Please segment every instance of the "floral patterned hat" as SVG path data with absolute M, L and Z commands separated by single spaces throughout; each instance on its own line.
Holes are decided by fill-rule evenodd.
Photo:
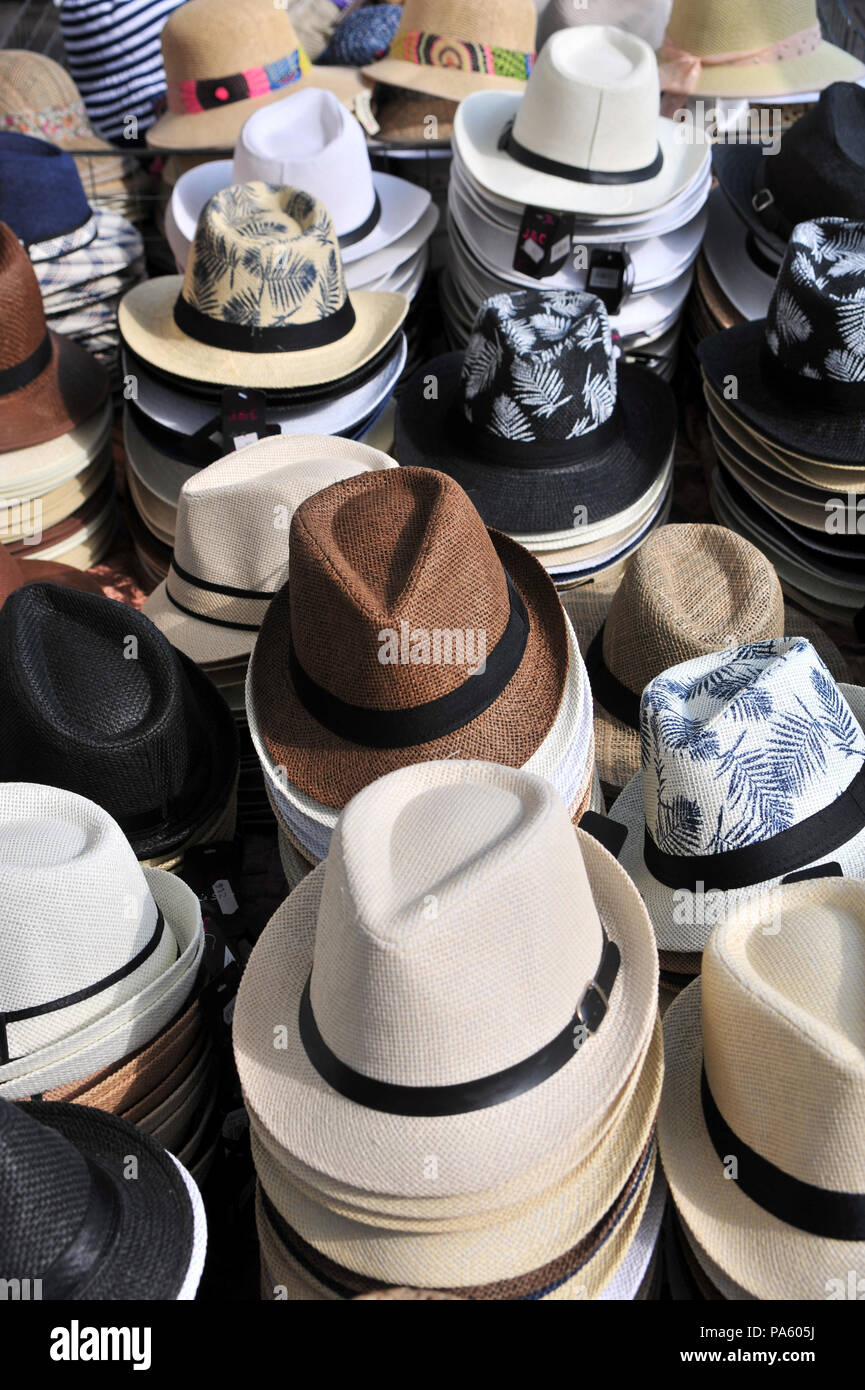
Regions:
M 618 858 L 643 895 L 661 950 L 701 952 L 712 929 L 747 902 L 782 883 L 824 875 L 865 876 L 865 688 L 837 685 L 809 641 L 797 636 L 754 643 L 673 666 L 646 686 L 641 701 L 642 771 L 626 787 L 609 814 L 629 832 Z M 774 929 L 770 911 L 764 928 L 769 934 Z
M 398 407 L 396 450 L 400 463 L 432 467 L 451 475 L 466 489 L 488 526 L 515 533 L 568 531 L 624 512 L 649 491 L 663 470 L 675 443 L 676 412 L 672 392 L 663 380 L 641 368 L 617 364 L 606 309 L 595 296 L 574 291 L 530 289 L 491 297 L 480 308 L 465 353 L 446 354 L 424 365 L 406 386 Z
M 766 319 L 733 327 L 704 341 L 698 350 L 706 379 L 744 424 L 770 441 L 814 462 L 859 463 L 865 452 L 865 223 L 828 217 L 796 225 L 778 274 Z

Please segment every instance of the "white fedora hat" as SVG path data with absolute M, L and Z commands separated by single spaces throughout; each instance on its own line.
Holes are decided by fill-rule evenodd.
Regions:
M 865 981 L 865 882 L 829 878 L 785 886 L 768 895 L 773 926 L 768 932 L 760 903 L 745 902 L 711 935 L 704 953 L 701 979 L 689 985 L 667 1011 L 664 1025 L 667 1068 L 659 1122 L 659 1141 L 671 1192 L 690 1233 L 727 1278 L 758 1299 L 824 1300 L 846 1295 L 850 1270 L 859 1282 L 865 1274 L 865 1055 L 863 1051 L 862 998 Z
M 180 491 L 175 543 L 168 577 L 147 600 L 143 610 L 173 644 L 198 663 L 228 661 L 250 653 L 269 601 L 288 579 L 289 527 L 298 504 L 323 488 L 359 473 L 397 467 L 391 458 L 354 441 L 324 436 L 271 437 L 234 452 L 191 477 Z
M 761 898 L 790 875 L 817 868 L 856 877 L 865 873 L 865 689 L 838 686 L 808 640 L 793 636 L 769 639 L 683 662 L 649 682 L 642 694 L 640 718 L 643 768 L 625 787 L 609 814 L 629 831 L 619 858 L 643 896 L 662 951 L 701 952 L 712 929 L 745 902 Z
M 611 27 L 588 26 L 557 31 L 543 48 L 523 94 L 479 91 L 460 104 L 454 123 L 454 143 L 469 174 L 486 190 L 511 199 L 516 188 L 525 204 L 566 211 L 615 215 L 650 212 L 674 198 L 704 174 L 710 160 L 709 146 L 679 139 L 673 121 L 660 116 L 657 63 L 651 48 L 639 37 Z
M 315 1170 L 373 1192 L 420 1196 L 429 1190 L 420 1154 L 437 1154 L 443 1196 L 493 1187 L 537 1165 L 576 1136 L 593 1136 L 642 1052 L 657 1009 L 657 957 L 646 911 L 623 871 L 598 843 L 572 827 L 565 807 L 546 780 L 503 766 L 445 760 L 402 768 L 361 791 L 343 811 L 326 863 L 308 875 L 274 917 L 253 951 L 239 990 L 234 1019 L 235 1056 L 248 1109 L 272 1143 Z M 286 1048 L 274 1049 L 275 1025 L 286 1029 Z M 575 1028 L 588 1040 L 574 1048 Z

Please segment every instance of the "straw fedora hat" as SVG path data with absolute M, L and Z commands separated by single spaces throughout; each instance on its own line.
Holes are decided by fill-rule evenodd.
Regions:
M 166 276 L 144 282 L 127 293 L 119 306 L 118 322 L 123 341 L 145 363 L 186 380 L 210 380 L 225 385 L 287 389 L 338 381 L 372 360 L 391 341 L 405 318 L 409 301 L 401 294 L 361 292 L 347 295 L 335 229 L 325 205 L 300 190 L 257 183 L 226 188 L 209 200 L 201 216 L 184 277 Z
M 602 847 L 574 827 L 552 786 L 533 775 L 494 765 L 445 760 L 406 768 L 364 790 L 343 812 L 326 862 L 303 881 L 272 920 L 254 950 L 240 986 L 234 1020 L 235 1055 L 248 1109 L 275 1144 L 315 1170 L 373 1192 L 419 1196 L 429 1191 L 417 1154 L 437 1154 L 443 1195 L 493 1187 L 536 1165 L 575 1135 L 592 1136 L 636 1062 L 655 1017 L 657 956 L 645 911 L 626 876 Z M 285 1025 L 287 1047 L 274 1052 L 273 1025 Z M 581 1020 L 591 1037 L 575 1051 L 573 1030 Z M 506 1002 L 516 988 L 521 1002 L 515 1014 Z M 513 931 L 503 931 L 503 919 L 513 912 Z M 544 900 L 543 913 L 522 905 Z
M 605 216 L 646 214 L 670 202 L 703 176 L 711 158 L 708 146 L 680 139 L 673 121 L 658 115 L 657 63 L 650 47 L 637 36 L 612 27 L 591 25 L 557 31 L 543 48 L 523 94 L 478 92 L 461 104 L 454 123 L 454 142 L 460 161 L 472 179 L 491 195 L 513 201 L 518 189 L 520 202 L 558 210 Z M 550 109 L 558 114 L 551 122 Z
M 792 635 L 809 638 L 837 680 L 848 675 L 842 655 L 813 620 L 785 606 L 778 577 L 769 561 L 756 547 L 725 527 L 705 524 L 665 525 L 649 535 L 631 560 L 617 589 L 604 592 L 593 586 L 566 591 L 561 597 L 586 660 L 594 698 L 596 758 L 601 779 L 609 786 L 621 788 L 640 770 L 640 697 L 645 687 L 670 667 L 734 646 Z
M 353 441 L 320 436 L 276 436 L 242 448 L 191 477 L 181 490 L 173 555 L 168 577 L 146 601 L 142 610 L 177 648 L 199 664 L 236 659 L 250 654 L 269 603 L 288 578 L 290 522 L 299 504 L 326 486 L 355 475 L 397 467 L 392 459 Z
M 838 80 L 857 81 L 865 70 L 858 59 L 822 39 L 816 0 L 762 0 L 758 7 L 746 0 L 729 0 L 722 7 L 693 0 L 675 0 L 666 35 L 659 53 L 661 89 L 670 92 L 731 97 L 781 97 L 818 91 Z
M 521 90 L 531 70 L 535 55 L 536 12 L 531 0 L 404 0 L 402 19 L 385 57 L 361 70 L 372 81 L 457 102 L 475 92 L 488 89 L 510 91 Z
M 800 637 L 765 640 L 672 667 L 647 685 L 640 704 L 644 770 L 629 782 L 611 809 L 610 816 L 628 830 L 619 858 L 643 896 L 662 951 L 701 951 L 713 926 L 744 902 L 764 897 L 767 889 L 807 870 L 862 876 L 865 871 L 865 689 L 836 685 L 810 643 Z
M 103 462 L 111 449 L 112 403 L 107 398 L 103 405 L 72 430 L 40 444 L 0 451 L 0 493 L 4 498 L 41 497 L 65 483 L 98 461 Z
M 759 1299 L 825 1300 L 851 1270 L 865 1276 L 865 1151 L 865 1070 L 860 1005 L 865 974 L 865 882 L 826 879 L 779 888 L 769 898 L 774 930 L 767 934 L 760 903 L 745 903 L 712 934 L 704 953 L 702 978 L 690 986 L 669 1009 L 665 1022 L 667 1072 L 658 1129 L 664 1165 L 675 1202 L 695 1239 L 727 1277 Z M 731 1155 L 738 1163 L 731 1178 Z

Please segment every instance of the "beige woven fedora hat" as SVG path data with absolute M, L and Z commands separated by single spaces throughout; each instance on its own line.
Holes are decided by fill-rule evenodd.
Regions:
M 376 82 L 457 102 L 474 92 L 486 89 L 512 91 L 523 89 L 535 56 L 536 15 L 532 0 L 405 0 L 402 18 L 387 56 L 363 69 L 364 75 Z
M 250 653 L 269 601 L 288 579 L 289 527 L 297 505 L 323 488 L 356 474 L 397 467 L 390 457 L 347 439 L 324 436 L 279 436 L 244 447 L 193 475 L 181 489 L 174 549 L 168 578 L 149 598 L 142 609 L 176 647 L 199 663 L 231 660 Z
M 639 705 L 643 687 L 669 667 L 736 645 L 792 634 L 808 637 L 838 680 L 848 674 L 842 654 L 813 620 L 785 606 L 778 577 L 761 550 L 725 527 L 692 523 L 664 526 L 649 535 L 629 563 L 615 592 L 589 587 L 565 591 L 561 597 L 584 654 L 594 697 L 596 759 L 602 783 L 621 789 L 640 769 Z
M 661 89 L 675 93 L 735 97 L 781 97 L 819 91 L 836 81 L 858 81 L 865 71 L 858 59 L 822 39 L 816 0 L 761 0 L 758 6 L 747 0 L 727 0 L 721 5 L 699 0 L 675 0 L 666 35 L 659 53 Z
M 235 1055 L 248 1109 L 271 1142 L 314 1170 L 373 1192 L 419 1196 L 427 1190 L 421 1155 L 435 1153 L 449 1193 L 460 1194 L 494 1186 L 537 1164 L 575 1135 L 594 1133 L 642 1051 L 656 1011 L 657 959 L 644 908 L 612 856 L 583 832 L 574 832 L 564 806 L 545 780 L 497 765 L 446 760 L 404 768 L 360 792 L 340 817 L 326 863 L 307 876 L 272 920 L 253 952 L 241 985 L 234 1020 Z M 582 1024 L 591 1037 L 575 1051 L 573 1030 Z M 275 1052 L 273 1027 L 284 1027 L 285 1048 Z M 599 980 L 604 999 L 586 990 L 586 981 Z
M 167 110 L 146 133 L 147 143 L 154 149 L 172 151 L 204 150 L 231 152 L 244 121 L 259 107 L 310 86 L 323 86 L 349 105 L 364 85 L 358 69 L 313 66 L 303 49 L 285 7 L 268 0 L 189 0 L 169 15 L 162 32 L 162 49 L 167 85 Z
M 288 389 L 336 382 L 371 361 L 391 341 L 405 317 L 409 301 L 399 293 L 363 292 L 347 295 L 336 232 L 326 207 L 302 191 L 255 183 L 230 186 L 211 197 L 202 212 L 184 276 L 165 276 L 143 282 L 124 295 L 117 318 L 124 343 L 147 364 L 187 380 L 215 382 L 239 387 Z
M 714 932 L 704 952 L 702 976 L 670 1007 L 665 1022 L 667 1073 L 658 1127 L 663 1163 L 675 1202 L 695 1239 L 727 1277 L 759 1299 L 825 1300 L 847 1285 L 848 1271 L 865 1276 L 865 1035 L 861 1003 L 865 986 L 865 882 L 831 878 L 787 886 L 772 894 L 773 931 L 768 932 L 758 904 L 745 904 Z

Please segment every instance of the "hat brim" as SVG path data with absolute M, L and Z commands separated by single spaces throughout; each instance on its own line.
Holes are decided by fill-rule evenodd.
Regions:
M 102 595 L 104 591 L 96 576 L 85 571 L 61 563 L 36 559 L 28 559 L 25 552 L 20 558 L 22 572 L 22 585 L 37 582 L 51 583 L 93 594 Z
M 485 92 L 517 93 L 525 90 L 526 80 L 493 74 L 463 71 L 453 68 L 413 63 L 406 60 L 386 57 L 361 69 L 363 76 L 373 82 L 460 103 L 474 93 Z
M 186 334 L 176 324 L 173 310 L 184 281 L 178 276 L 164 276 L 141 283 L 125 295 L 118 309 L 118 325 L 124 341 L 144 362 L 185 380 L 212 380 L 226 386 L 287 389 L 336 381 L 363 366 L 380 352 L 400 328 L 408 309 L 408 300 L 400 294 L 358 292 L 349 296 L 356 318 L 351 331 L 334 343 L 302 351 L 266 353 L 236 351 L 204 344 Z
M 676 405 L 669 387 L 654 374 L 628 365 L 618 365 L 617 407 L 622 417 L 616 438 L 584 459 L 569 459 L 569 443 L 562 441 L 560 456 L 546 467 L 517 468 L 508 465 L 504 447 L 502 463 L 481 459 L 460 419 L 462 354 L 452 352 L 425 364 L 404 387 L 398 403 L 395 445 L 400 464 L 433 468 L 454 478 L 467 492 L 487 525 L 506 532 L 541 534 L 574 528 L 575 508 L 585 506 L 591 523 L 625 512 L 643 497 L 663 470 L 673 447 L 676 431 Z M 431 402 L 425 394 L 430 376 L 438 382 L 438 398 Z
M 52 354 L 48 365 L 32 382 L 0 400 L 0 451 L 19 450 L 41 444 L 73 431 L 95 413 L 108 397 L 109 381 L 104 368 L 72 339 L 51 332 Z
M 699 96 L 780 98 L 821 91 L 835 81 L 858 82 L 865 74 L 863 64 L 851 54 L 826 41 L 821 41 L 812 53 L 800 57 L 769 63 L 714 64 L 701 68 L 695 87 L 687 93 Z M 677 91 L 674 85 L 663 90 Z
M 544 173 L 516 161 L 508 152 L 497 147 L 505 126 L 518 114 L 520 94 L 481 92 L 463 102 L 457 110 L 453 137 L 460 159 L 473 179 L 491 193 L 511 200 L 518 189 L 520 201 L 527 205 L 588 214 L 596 213 L 608 215 L 648 213 L 678 197 L 698 177 L 711 160 L 708 146 L 679 140 L 673 120 L 658 117 L 658 145 L 663 157 L 661 172 L 652 179 L 626 184 L 595 184 Z
M 61 485 L 98 461 L 109 445 L 112 425 L 112 404 L 107 401 L 74 429 L 38 445 L 17 447 L 0 452 L 0 493 L 21 497 L 25 488 L 27 497 L 41 496 Z
M 664 1018 L 666 1077 L 658 1123 L 659 1141 L 664 1169 L 677 1207 L 696 1239 L 727 1276 L 760 1300 L 789 1299 L 826 1301 L 829 1279 L 852 1269 L 859 1275 L 865 1274 L 865 1242 L 827 1240 L 784 1223 L 746 1196 L 736 1181 L 730 1180 L 709 1136 L 701 1101 L 701 1076 L 703 1054 L 700 978 L 689 985 L 670 1006 Z
M 714 189 L 709 200 L 709 222 L 702 249 L 710 270 L 721 292 L 745 320 L 765 319 L 775 286 L 775 279 L 753 261 L 748 252 L 748 228 L 733 208 L 722 190 Z
M 459 1116 L 424 1118 L 391 1115 L 367 1109 L 330 1089 L 310 1062 L 300 1038 L 297 1009 L 312 966 L 316 923 L 326 866 L 320 866 L 307 876 L 278 911 L 261 936 L 241 982 L 234 1019 L 235 1056 L 247 1105 L 270 1142 L 313 1170 L 369 1192 L 409 1196 L 430 1195 L 417 1154 L 436 1154 L 447 1193 L 469 1193 L 495 1186 L 536 1167 L 578 1135 L 600 1126 L 624 1079 L 631 1074 L 651 1032 L 657 1009 L 657 956 L 642 906 L 620 865 L 596 842 L 579 829 L 576 833 L 601 921 L 621 952 L 621 966 L 603 1025 L 573 1059 L 545 1082 L 513 1100 Z M 273 1027 L 277 1023 L 287 1031 L 287 1047 L 274 1054 Z
M 772 148 L 758 143 L 718 143 L 713 148 L 713 170 L 724 198 L 718 197 L 715 201 L 724 201 L 729 209 L 736 217 L 743 231 L 750 230 L 782 259 L 786 246 L 786 240 L 767 229 L 753 207 L 752 198 L 755 187 L 755 176 L 765 160 L 771 157 Z
M 242 127 L 251 114 L 260 108 L 310 88 L 320 88 L 331 92 L 350 110 L 357 95 L 366 88 L 360 70 L 348 67 L 313 66 L 290 87 L 281 87 L 262 96 L 236 101 L 224 106 L 195 113 L 165 112 L 145 133 L 146 144 L 152 149 L 165 152 L 214 151 L 231 156 Z

